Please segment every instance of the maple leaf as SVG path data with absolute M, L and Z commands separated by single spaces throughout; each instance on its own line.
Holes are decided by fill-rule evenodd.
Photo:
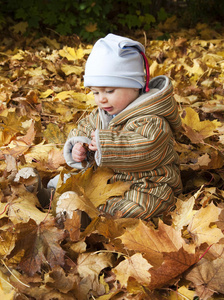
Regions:
M 196 289 L 196 292 L 200 299 L 206 300 L 216 292 L 219 293 L 223 293 L 224 291 L 224 258 L 218 258 L 212 261 L 211 261 L 204 259 L 203 259 L 198 263 L 196 265 L 186 276 L 186 279 L 193 282 Z
M 135 278 L 137 282 L 143 285 L 149 285 L 151 280 L 151 275 L 148 271 L 152 266 L 148 263 L 146 259 L 142 257 L 142 254 L 138 253 L 131 256 L 132 257 L 125 258 L 125 260 L 120 263 L 119 263 L 117 267 L 112 270 L 116 274 L 116 278 L 120 283 L 122 287 L 127 287 L 129 277 L 131 277 Z
M 113 258 L 113 254 L 108 252 L 100 252 L 98 253 L 85 253 L 79 254 L 77 261 L 77 270 L 80 275 L 82 279 L 79 286 L 80 292 L 79 297 L 77 298 L 82 299 L 82 293 L 86 297 L 88 294 L 90 290 L 96 291 L 98 293 L 105 293 L 105 288 L 103 284 L 99 282 L 99 279 L 98 279 L 100 272 L 104 269 L 108 267 L 112 267 L 113 263 L 112 264 Z
M 77 191 L 78 194 L 80 194 L 80 191 L 83 191 L 84 195 L 93 203 L 95 207 L 105 203 L 108 198 L 115 196 L 122 196 L 129 188 L 131 184 L 127 182 L 123 182 L 119 181 L 108 185 L 108 181 L 114 174 L 113 170 L 108 168 L 98 168 L 94 172 L 93 168 L 89 168 L 83 173 L 79 173 L 70 177 L 66 183 L 66 189 Z M 78 186 L 78 191 L 77 189 Z
M 45 131 L 44 132 L 44 136 L 47 142 L 50 143 L 60 144 L 64 144 L 66 140 L 66 138 L 64 134 L 60 129 L 58 125 L 59 124 L 56 124 L 50 123 L 47 127 Z
M 214 227 L 210 227 L 210 224 L 219 220 L 218 219 L 221 209 L 217 207 L 212 203 L 211 203 L 206 207 L 201 209 L 195 213 L 190 223 L 187 228 L 187 229 L 193 238 L 196 245 L 199 246 L 203 243 L 205 242 L 209 245 L 216 243 L 222 238 L 224 237 L 223 233 L 222 232 L 219 228 Z
M 22 250 L 24 254 L 19 264 L 20 269 L 32 277 L 36 272 L 40 272 L 41 268 L 41 265 L 47 262 L 52 268 L 56 265 L 64 266 L 64 250 L 60 247 L 59 243 L 64 237 L 64 231 L 60 230 L 55 227 L 55 221 L 51 219 L 37 225 L 34 220 L 30 219 L 28 223 L 19 223 L 9 230 L 16 235 L 16 243 L 14 248 L 8 256 L 8 259 L 12 258 L 16 255 Z
M 66 275 L 64 270 L 63 268 L 59 266 L 55 266 L 50 272 L 45 274 L 44 277 L 44 281 L 47 287 L 53 288 L 56 289 L 65 294 L 74 288 L 77 279 L 77 275 L 71 274 Z
M 176 204 L 176 208 L 172 213 L 171 211 L 172 222 L 176 230 L 180 230 L 183 229 L 184 226 L 188 225 L 197 211 L 192 209 L 194 208 L 195 202 L 201 194 L 202 192 L 202 188 L 201 188 L 191 197 L 188 200 L 184 201 L 180 199 L 177 200 Z
M 37 224 L 39 224 L 46 218 L 47 214 L 48 213 L 41 212 L 36 206 L 40 206 L 39 202 L 37 198 L 34 194 L 27 191 L 24 186 L 21 185 L 17 187 L 11 186 L 12 192 L 12 199 L 9 203 L 7 211 L 7 214 L 10 220 L 15 224 L 23 222 L 24 223 L 28 223 L 29 219 L 33 219 Z
M 164 261 L 161 265 L 160 267 L 150 269 L 151 279 L 151 283 L 150 281 L 149 287 L 151 290 L 160 288 L 164 286 L 169 284 L 171 285 L 176 281 L 177 277 L 187 270 L 188 269 L 198 261 L 198 255 L 193 253 L 190 253 L 186 251 L 182 248 L 175 252 L 169 252 L 163 253 L 163 257 Z
M 158 230 L 154 229 L 153 227 L 147 226 L 139 219 L 139 224 L 134 229 L 130 229 L 126 230 L 124 234 L 119 237 L 124 245 L 129 249 L 143 253 L 145 258 L 149 261 L 149 263 L 156 267 L 160 266 L 163 261 L 163 253 L 167 252 L 176 252 L 183 247 L 190 252 L 194 252 L 193 248 L 185 243 L 181 236 L 181 232 L 176 230 L 170 226 L 166 225 L 160 219 Z
M 188 245 L 185 242 L 181 237 L 181 232 L 174 229 L 160 221 L 159 224 L 158 230 L 147 226 L 141 221 L 139 221 L 139 225 L 132 230 L 127 230 L 120 238 L 125 246 L 126 248 L 143 253 L 148 262 L 154 267 L 150 270 L 151 278 L 150 289 L 158 288 L 171 281 L 187 269 L 198 260 L 198 254 L 194 253 L 195 248 Z
M 85 55 L 90 53 L 91 51 L 91 49 L 84 49 L 80 47 L 81 48 L 76 49 L 71 47 L 65 46 L 64 45 L 63 49 L 59 50 L 59 54 L 63 57 L 66 57 L 67 59 L 72 61 L 83 58 L 84 56 Z
M 194 143 L 198 143 L 203 142 L 204 139 L 215 134 L 214 131 L 216 128 L 222 125 L 219 121 L 215 120 L 211 121 L 207 120 L 203 121 L 200 121 L 199 117 L 195 110 L 190 107 L 186 107 L 185 110 L 186 114 L 184 118 L 182 118 L 183 125 L 186 131 L 186 135 L 189 137 L 193 144 Z

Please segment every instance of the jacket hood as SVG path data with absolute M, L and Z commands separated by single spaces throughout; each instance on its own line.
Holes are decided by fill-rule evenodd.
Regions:
M 173 97 L 173 87 L 171 81 L 167 76 L 162 75 L 151 79 L 149 83 L 149 87 L 150 91 L 141 95 L 134 101 L 130 104 L 121 112 L 110 121 L 114 124 L 119 124 L 125 122 L 132 117 L 136 117 L 146 115 L 156 115 L 165 118 L 169 123 L 173 131 L 179 131 L 181 124 L 181 120 L 179 115 L 178 110 L 177 104 Z

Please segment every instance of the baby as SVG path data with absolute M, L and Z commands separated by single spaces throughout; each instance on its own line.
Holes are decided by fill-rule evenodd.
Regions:
M 175 207 L 175 195 L 181 192 L 182 188 L 179 166 L 179 158 L 174 149 L 174 140 L 173 133 L 179 130 L 181 126 L 181 120 L 178 113 L 177 105 L 172 95 L 173 91 L 170 79 L 165 76 L 158 76 L 149 81 L 149 70 L 144 47 L 141 43 L 131 39 L 110 34 L 96 42 L 86 63 L 84 79 L 84 86 L 90 88 L 93 93 L 98 107 L 80 121 L 75 129 L 71 131 L 64 147 L 64 156 L 68 165 L 77 169 L 81 169 L 83 160 L 88 164 L 88 151 L 83 144 L 88 144 L 89 149 L 95 152 L 95 159 L 97 166 L 112 168 L 115 174 L 109 182 L 123 181 L 132 183 L 130 188 L 123 197 L 114 197 L 107 200 L 106 204 L 100 206 L 99 210 L 116 216 L 138 218 L 148 220 L 155 216 L 159 216 Z M 55 182 L 50 181 L 48 187 L 55 187 Z M 144 66 L 146 70 L 146 80 L 145 77 Z

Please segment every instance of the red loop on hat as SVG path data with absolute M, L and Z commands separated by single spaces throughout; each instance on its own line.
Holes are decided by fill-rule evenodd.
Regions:
M 146 83 L 145 92 L 148 92 L 150 90 L 148 86 L 149 86 L 150 74 L 149 70 L 149 66 L 147 58 L 144 52 L 140 51 L 140 53 L 143 57 L 146 71 Z

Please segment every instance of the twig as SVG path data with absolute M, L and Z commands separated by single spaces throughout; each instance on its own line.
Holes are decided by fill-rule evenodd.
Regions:
M 1 261 L 5 267 L 14 278 L 23 285 L 29 288 L 30 286 L 24 283 L 17 278 L 7 266 L 3 260 L 2 258 Z
M 3 212 L 0 213 L 0 215 L 4 214 L 6 210 L 6 209 L 9 205 L 11 203 L 8 203 L 5 207 L 3 211 Z
M 202 259 L 212 246 L 214 244 L 211 244 L 201 256 L 199 259 L 200 261 Z
M 147 39 L 146 32 L 144 30 L 143 33 L 145 41 L 145 49 L 147 46 Z

